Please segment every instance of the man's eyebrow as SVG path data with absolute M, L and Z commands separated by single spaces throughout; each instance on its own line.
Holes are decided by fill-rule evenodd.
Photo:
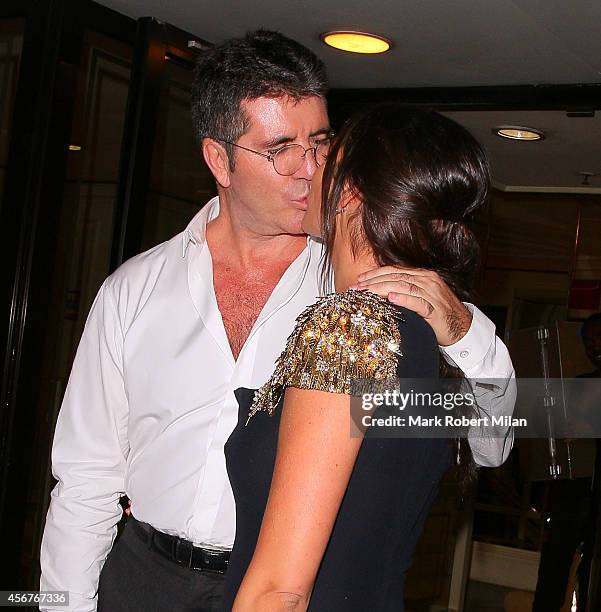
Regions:
M 278 136 L 263 142 L 259 145 L 261 149 L 269 150 L 277 147 L 281 145 L 292 143 L 295 141 L 295 138 L 288 136 L 282 135 L 284 136 Z M 324 127 L 311 133 L 308 138 L 312 139 L 318 136 L 330 134 L 333 131 L 328 127 Z
M 333 130 L 329 127 L 324 127 L 310 134 L 310 138 L 314 138 L 317 136 L 325 135 L 329 135 L 332 134 Z
M 279 146 L 280 145 L 289 143 L 294 142 L 294 138 L 287 136 L 279 136 L 268 140 L 261 143 L 260 148 L 269 150 Z

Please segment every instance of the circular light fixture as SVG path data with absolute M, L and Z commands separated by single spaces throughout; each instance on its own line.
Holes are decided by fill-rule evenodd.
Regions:
M 321 40 L 326 44 L 337 49 L 353 53 L 370 54 L 376 54 L 383 53 L 389 50 L 391 46 L 391 42 L 383 37 L 367 33 L 348 31 L 332 31 L 321 35 Z
M 521 126 L 514 126 L 508 125 L 506 126 L 499 126 L 493 129 L 493 133 L 501 137 L 513 140 L 530 141 L 537 141 L 545 139 L 545 133 L 534 128 Z

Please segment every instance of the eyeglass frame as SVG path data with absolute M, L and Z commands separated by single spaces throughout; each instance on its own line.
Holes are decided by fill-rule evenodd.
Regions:
M 292 147 L 301 147 L 304 151 L 300 159 L 304 159 L 308 151 L 312 151 L 314 160 L 317 166 L 320 167 L 321 165 L 317 158 L 317 149 L 321 143 L 319 143 L 313 147 L 305 148 L 299 143 L 289 143 L 282 146 L 276 150 L 269 150 L 266 154 L 224 139 L 215 137 L 211 138 L 216 140 L 261 156 L 267 159 L 271 162 L 275 172 L 281 176 L 291 176 L 301 168 L 302 162 L 296 170 L 290 174 L 282 174 L 278 172 L 275 166 L 275 157 L 284 149 Z M 328 138 L 322 140 L 330 140 L 334 137 L 335 133 L 334 131 L 330 131 L 326 133 Z

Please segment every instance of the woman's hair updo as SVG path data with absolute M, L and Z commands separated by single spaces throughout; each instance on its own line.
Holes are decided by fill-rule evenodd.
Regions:
M 352 246 L 355 253 L 366 246 L 371 246 L 379 265 L 399 265 L 436 271 L 461 298 L 466 299 L 472 288 L 479 262 L 479 246 L 468 224 L 474 213 L 486 203 L 490 179 L 488 159 L 481 146 L 468 131 L 453 121 L 433 111 L 410 108 L 394 103 L 387 103 L 363 112 L 346 123 L 332 144 L 324 172 L 322 192 L 322 227 L 326 253 L 326 266 L 328 271 L 337 220 L 335 210 L 345 194 L 352 193 L 362 204 L 357 221 L 353 227 Z

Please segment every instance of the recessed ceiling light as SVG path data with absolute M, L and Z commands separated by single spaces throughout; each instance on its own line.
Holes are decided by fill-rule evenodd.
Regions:
M 501 137 L 514 140 L 531 141 L 537 141 L 545 139 L 545 133 L 534 128 L 521 126 L 498 126 L 492 130 L 495 134 Z
M 383 53 L 389 50 L 391 46 L 391 42 L 383 37 L 367 33 L 348 31 L 333 31 L 321 35 L 321 38 L 324 43 L 334 48 L 354 53 L 371 54 L 376 54 Z
M 68 148 L 69 148 L 70 151 L 81 151 L 82 149 L 82 147 L 80 145 L 70 144 Z

